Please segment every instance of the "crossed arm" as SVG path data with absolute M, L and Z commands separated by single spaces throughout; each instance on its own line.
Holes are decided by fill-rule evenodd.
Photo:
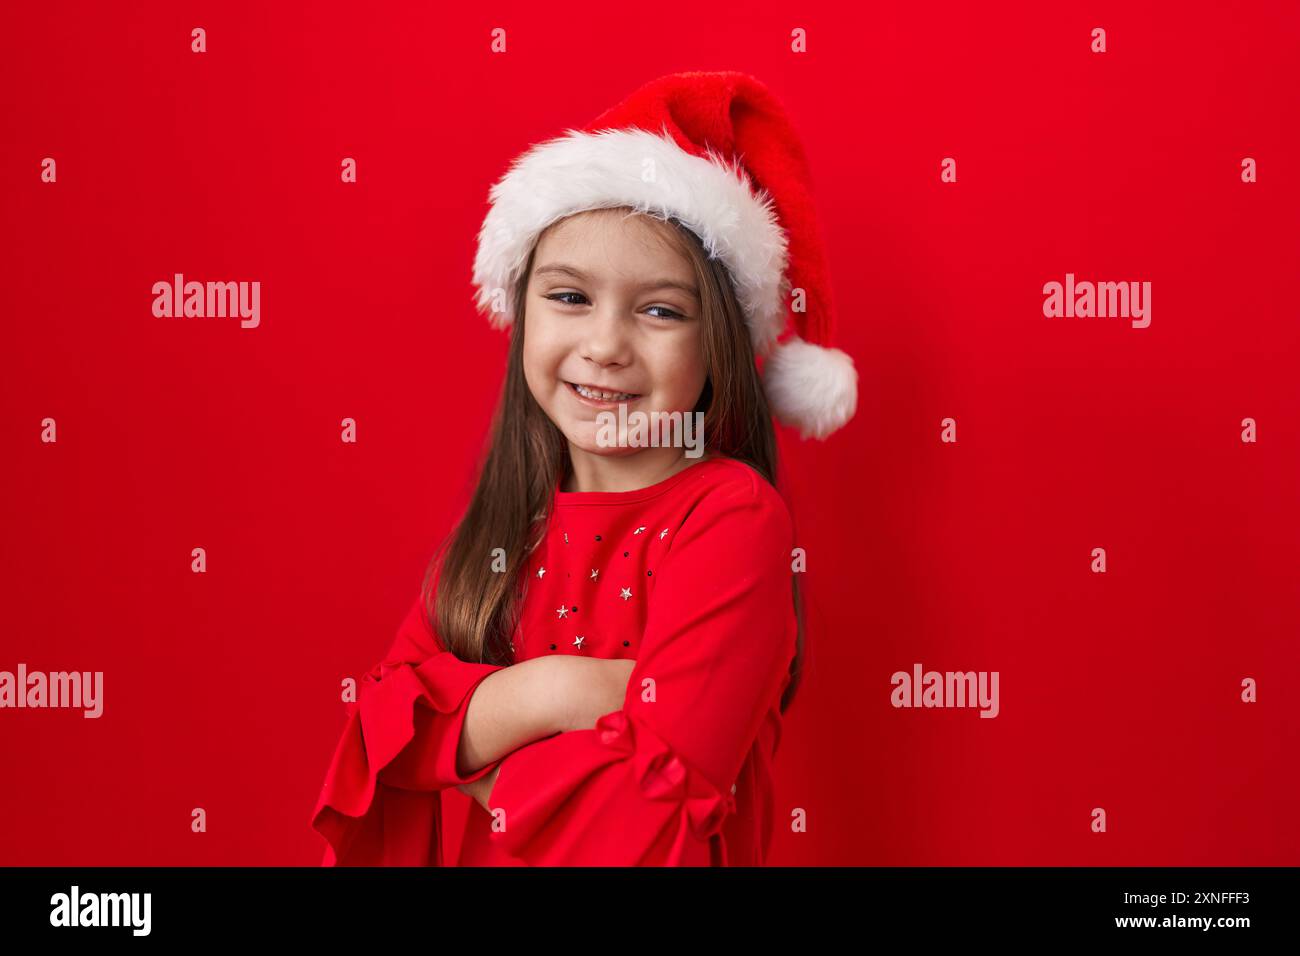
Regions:
M 422 598 L 413 604 L 384 660 L 363 676 L 312 816 L 312 826 L 330 843 L 324 865 L 441 865 L 440 790 L 456 786 L 510 823 L 489 835 L 502 851 L 534 865 L 631 864 L 711 865 L 711 841 L 734 808 L 734 788 L 759 728 L 781 697 L 796 649 L 797 623 L 790 599 L 792 527 L 786 506 L 760 478 L 741 478 L 706 495 L 682 525 L 659 569 L 636 663 L 555 654 L 507 666 L 458 660 L 431 631 Z
M 490 796 L 500 769 L 499 761 L 521 747 L 560 732 L 594 728 L 599 717 L 622 708 L 635 661 L 559 656 L 532 659 L 490 674 L 477 687 L 471 698 L 462 728 L 457 763 L 458 773 L 469 775 L 494 761 L 498 764 L 490 773 L 457 787 L 490 812 Z

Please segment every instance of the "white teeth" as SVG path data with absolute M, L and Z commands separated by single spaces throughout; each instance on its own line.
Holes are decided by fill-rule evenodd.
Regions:
M 588 388 L 582 385 L 575 384 L 574 387 L 576 391 L 584 397 L 599 401 L 624 401 L 637 397 L 632 393 L 617 393 L 598 391 Z

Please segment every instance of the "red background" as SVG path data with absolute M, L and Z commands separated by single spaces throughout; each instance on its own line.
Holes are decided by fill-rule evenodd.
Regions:
M 4 346 L 0 353 L 4 610 L 0 670 L 103 670 L 105 714 L 95 721 L 68 710 L 0 711 L 0 864 L 317 864 L 325 847 L 308 820 L 344 719 L 338 683 L 377 662 L 418 590 L 426 562 L 464 508 L 508 344 L 471 308 L 470 265 L 489 186 L 525 146 L 586 121 L 650 78 L 683 69 L 745 69 L 769 84 L 790 110 L 810 153 L 840 320 L 837 343 L 855 358 L 861 381 L 857 419 L 823 445 L 782 432 L 810 598 L 808 673 L 779 752 L 775 864 L 1300 864 L 1296 746 L 1300 399 L 1296 389 L 1300 15 L 1295 4 L 1022 3 L 995 12 L 965 4 L 748 4 L 724 9 L 674 1 L 648 5 L 211 3 L 9 4 L 0 27 Z M 1002 714 L 891 708 L 889 676 L 919 661 L 929 670 L 999 670 Z M 1152 323 L 1043 318 L 1042 285 L 1069 272 L 1083 279 L 1152 281 Z M 151 285 L 177 272 L 190 279 L 262 281 L 262 323 L 153 317 Z M 806 808 L 809 832 L 790 834 L 783 813 Z M 358 419 L 358 445 L 340 443 L 341 418 Z M 789 52 L 791 28 L 808 30 L 808 54 Z M 39 442 L 43 417 L 58 420 L 58 444 Z M 507 54 L 489 52 L 490 29 L 507 29 Z M 1092 27 L 1107 29 L 1108 53 L 1089 52 Z M 190 572 L 191 548 L 207 548 L 208 573 Z M 340 183 L 344 156 L 357 158 L 359 182 Z M 1090 572 L 1092 548 L 1107 548 L 1109 572 Z M 1244 416 L 1258 420 L 1258 444 L 1239 440 Z M 190 52 L 192 27 L 207 29 L 208 53 Z M 1246 676 L 1259 681 L 1259 703 L 1239 701 Z M 958 160 L 958 183 L 939 182 L 945 156 Z M 1091 808 L 1107 809 L 1108 832 L 1090 832 Z M 43 157 L 57 159 L 58 183 L 39 181 Z M 1240 182 L 1244 156 L 1258 160 L 1259 182 Z M 452 840 L 469 800 L 453 791 Z M 958 443 L 938 441 L 946 416 L 958 420 Z M 192 808 L 207 809 L 208 832 L 190 832 Z

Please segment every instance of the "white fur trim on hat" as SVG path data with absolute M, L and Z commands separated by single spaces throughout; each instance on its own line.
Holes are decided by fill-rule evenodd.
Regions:
M 774 414 L 785 423 L 799 427 L 803 438 L 812 436 L 822 440 L 853 417 L 857 401 L 857 373 L 851 357 L 839 349 L 822 347 L 793 336 L 777 346 L 766 360 L 763 371 L 764 388 Z
M 540 233 L 556 220 L 590 209 L 625 206 L 664 219 L 674 216 L 697 235 L 711 258 L 721 258 L 729 271 L 757 354 L 765 355 L 786 326 L 785 281 L 787 239 L 767 191 L 754 191 L 739 161 L 732 165 L 710 148 L 708 160 L 681 149 L 666 128 L 662 135 L 640 129 L 568 130 L 564 135 L 537 145 L 521 156 L 489 192 L 491 207 L 480 230 L 473 274 L 479 308 L 497 329 L 513 322 L 514 288 Z M 493 312 L 494 299 L 506 308 Z

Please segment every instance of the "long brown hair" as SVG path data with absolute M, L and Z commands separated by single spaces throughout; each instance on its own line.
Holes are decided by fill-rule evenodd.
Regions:
M 516 286 L 507 367 L 500 398 L 494 413 L 477 483 L 465 515 L 429 563 L 422 591 L 426 618 L 447 649 L 463 660 L 508 665 L 512 659 L 508 646 L 518 621 L 519 577 L 530 553 L 543 540 L 550 495 L 567 472 L 569 458 L 567 440 L 534 399 L 523 374 L 524 310 L 536 243 Z M 708 377 L 695 411 L 703 412 L 706 451 L 745 462 L 775 486 L 777 470 L 777 444 L 769 406 L 759 378 L 751 342 L 733 286 L 721 260 L 710 259 L 696 235 L 676 220 L 647 219 L 665 227 L 655 232 L 692 262 L 702 305 L 702 351 Z M 785 712 L 800 682 L 804 642 L 804 617 L 797 576 L 792 574 L 792 599 L 798 624 L 791 678 L 779 706 Z

